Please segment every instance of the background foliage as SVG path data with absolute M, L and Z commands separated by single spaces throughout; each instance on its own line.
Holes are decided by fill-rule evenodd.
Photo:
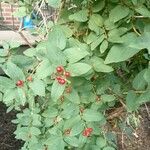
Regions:
M 7 76 L 0 76 L 0 98 L 8 107 L 8 111 L 14 109 L 18 110 L 17 119 L 12 121 L 17 124 L 17 128 L 15 132 L 16 138 L 25 141 L 22 150 L 62 150 L 66 149 L 91 150 L 112 150 L 117 149 L 115 136 L 105 128 L 108 121 L 110 110 L 122 107 L 129 113 L 137 111 L 140 105 L 150 101 L 150 70 L 149 66 L 150 54 L 150 2 L 146 0 L 75 0 L 67 1 L 69 0 L 47 0 L 48 4 L 56 9 L 57 14 L 53 22 L 50 21 L 43 25 L 41 30 L 37 32 L 45 35 L 46 39 L 39 43 L 34 47 L 27 49 L 22 55 L 17 53 L 19 45 L 15 43 L 3 43 L 3 47 L 0 51 L 0 66 Z M 23 0 L 18 2 L 20 7 L 16 15 L 23 16 L 30 15 L 36 5 L 40 6 L 37 0 Z M 70 72 L 69 76 L 65 76 L 65 72 Z M 58 72 L 59 66 L 63 70 Z

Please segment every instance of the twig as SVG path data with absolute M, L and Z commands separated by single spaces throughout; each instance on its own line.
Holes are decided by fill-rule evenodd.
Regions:
M 47 34 L 48 34 L 48 29 L 45 17 L 41 9 L 42 6 L 44 2 L 44 0 L 43 0 L 39 8 L 38 9 L 38 10 L 40 13 L 43 19 L 43 22 L 45 26 Z
M 146 18 L 148 17 L 142 16 L 134 16 L 134 18 Z
M 59 9 L 58 12 L 55 22 L 57 22 L 60 16 L 61 11 L 64 6 L 65 6 L 66 0 L 63 0 Z
M 135 33 L 139 36 L 141 36 L 141 35 L 137 30 L 135 27 L 133 22 L 134 18 L 132 18 L 132 27 Z
M 118 117 L 123 113 L 124 109 L 124 107 L 120 107 L 120 108 L 115 109 L 115 111 L 111 112 L 107 118 L 109 120 L 113 120 L 113 119 Z
M 113 92 L 111 88 L 109 88 L 110 92 L 117 98 L 124 108 L 127 108 L 123 101 L 122 102 L 123 99 L 124 98 L 120 96 Z
M 124 148 L 124 135 L 122 131 L 121 136 L 121 144 L 123 150 Z
M 141 35 L 136 29 L 134 25 L 132 23 L 132 27 L 135 33 L 139 36 L 141 36 Z

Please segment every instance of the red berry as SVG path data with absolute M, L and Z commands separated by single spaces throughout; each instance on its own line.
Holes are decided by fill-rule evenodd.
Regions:
M 93 128 L 87 128 L 88 131 L 91 132 L 93 131 Z
M 82 135 L 86 137 L 90 136 L 90 132 L 89 132 L 86 130 L 84 130 L 82 134 Z
M 70 72 L 67 72 L 67 70 L 64 74 L 67 78 L 71 76 Z
M 62 79 L 62 77 L 58 76 L 56 77 L 57 81 L 63 80 Z
M 16 86 L 21 87 L 24 85 L 24 81 L 20 80 L 18 80 L 16 84 Z
M 66 81 L 65 79 L 62 79 L 58 81 L 59 83 L 63 85 L 64 83 L 65 85 Z
M 57 76 L 59 77 L 56 77 L 57 80 L 59 84 L 63 84 L 62 85 L 66 83 L 66 80 L 61 77 Z
M 87 137 L 91 135 L 91 132 L 94 130 L 91 128 L 87 128 L 83 131 L 82 135 Z
M 28 76 L 27 79 L 27 81 L 31 82 L 33 80 L 32 77 L 33 76 Z
M 65 69 L 61 66 L 58 66 L 56 69 L 57 73 L 62 73 L 64 70 Z

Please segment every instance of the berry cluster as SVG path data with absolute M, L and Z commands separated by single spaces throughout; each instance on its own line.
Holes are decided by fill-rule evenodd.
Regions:
M 65 71 L 65 70 L 62 66 L 58 66 L 56 69 L 58 76 L 56 78 L 59 84 L 64 85 L 66 83 L 66 79 L 70 77 L 70 75 L 71 77 L 70 72 Z
M 24 81 L 23 80 L 19 80 L 16 82 L 16 86 L 19 87 L 23 87 L 24 85 Z M 33 80 L 32 76 L 28 76 L 27 79 L 28 82 L 32 82 Z
M 87 128 L 83 131 L 82 135 L 86 137 L 89 137 L 91 134 L 93 130 L 93 128 Z

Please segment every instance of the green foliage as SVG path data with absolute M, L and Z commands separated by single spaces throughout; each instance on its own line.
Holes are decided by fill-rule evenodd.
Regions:
M 16 43 L 3 43 L 3 47 L 0 50 L 0 66 L 7 76 L 0 76 L 0 100 L 7 105 L 8 111 L 15 109 L 19 112 L 16 119 L 12 121 L 17 124 L 17 128 L 15 132 L 16 138 L 25 142 L 21 150 L 62 150 L 66 149 L 87 150 L 116 150 L 116 138 L 113 133 L 107 132 L 105 128 L 109 117 L 109 112 L 117 107 L 124 107 L 128 113 L 137 111 L 140 105 L 150 101 L 150 68 L 149 64 L 150 56 L 150 4 L 144 0 L 136 1 L 138 0 L 110 0 L 109 2 L 105 0 L 71 0 L 73 1 L 47 0 L 48 4 L 56 9 L 58 13 L 56 19 L 47 26 L 49 33 L 47 34 L 46 30 L 43 26 L 43 33 L 47 36 L 46 41 L 41 41 L 34 47 L 28 49 L 21 54 L 17 53 L 19 45 Z M 20 7 L 16 15 L 24 16 L 32 12 L 33 7 L 28 0 L 19 2 Z M 37 4 L 38 0 L 33 0 L 33 4 Z

